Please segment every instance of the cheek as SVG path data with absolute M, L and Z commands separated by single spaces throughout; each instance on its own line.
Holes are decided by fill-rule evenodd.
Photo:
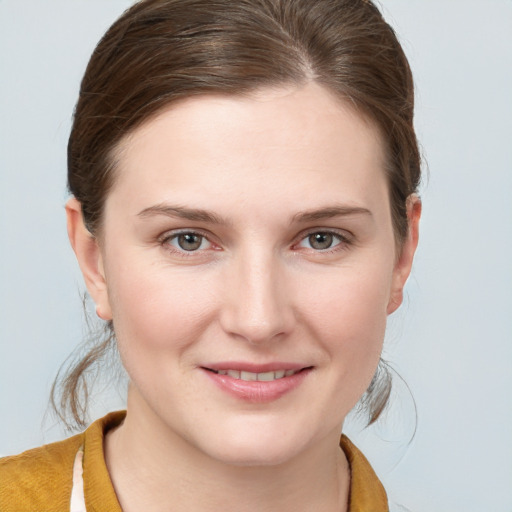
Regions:
M 359 272 L 355 269 L 345 272 L 340 272 L 336 279 L 332 278 L 323 286 L 317 286 L 309 290 L 308 307 L 303 310 L 307 317 L 303 322 L 314 330 L 313 336 L 322 344 L 325 352 L 331 360 L 333 372 L 332 379 L 337 381 L 339 386 L 345 387 L 345 394 L 350 388 L 354 403 L 358 400 L 369 384 L 377 367 L 382 349 L 387 319 L 387 306 L 391 281 L 391 271 L 387 272 L 382 266 L 372 271 L 372 267 L 366 267 L 365 272 Z
M 301 290 L 297 290 L 297 295 L 302 295 L 303 309 L 309 318 L 309 323 L 318 326 L 330 338 L 340 336 L 344 339 L 355 341 L 366 332 L 371 337 L 371 333 L 381 331 L 386 322 L 388 301 L 391 287 L 392 273 L 386 266 L 371 267 L 362 265 L 362 270 L 354 267 L 338 269 L 333 271 L 324 279 L 311 283 L 306 287 L 301 285 Z
M 215 295 L 209 291 L 208 281 L 190 273 L 172 273 L 167 269 L 149 265 L 125 265 L 127 270 L 123 272 L 121 266 L 109 276 L 109 295 L 112 308 L 115 331 L 122 358 L 123 352 L 136 350 L 141 355 L 150 356 L 154 353 L 165 351 L 178 352 L 186 347 L 198 337 L 208 323 L 215 308 Z

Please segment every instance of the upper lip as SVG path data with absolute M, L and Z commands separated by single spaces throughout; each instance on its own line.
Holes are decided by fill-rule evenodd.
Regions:
M 298 371 L 312 366 L 298 363 L 286 362 L 272 362 L 261 364 L 239 361 L 224 361 L 222 362 L 211 363 L 200 365 L 203 368 L 216 371 L 223 370 L 237 370 L 255 373 L 263 373 L 284 370 L 291 370 Z

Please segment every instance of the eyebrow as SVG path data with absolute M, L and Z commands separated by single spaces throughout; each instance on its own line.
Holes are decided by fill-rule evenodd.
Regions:
M 202 222 L 220 225 L 227 225 L 231 223 L 215 213 L 207 210 L 201 209 L 190 208 L 165 204 L 159 204 L 144 209 L 138 213 L 138 217 L 147 218 L 154 216 L 161 215 L 173 218 L 179 218 L 197 222 Z M 295 214 L 292 219 L 292 223 L 310 222 L 337 217 L 360 215 L 372 216 L 372 212 L 366 208 L 354 206 L 330 206 L 322 208 L 309 210 Z
M 365 215 L 372 216 L 372 212 L 366 208 L 354 206 L 329 206 L 324 208 L 310 210 L 297 213 L 293 218 L 293 222 L 309 222 L 327 219 L 337 217 L 341 217 L 357 215 Z
M 208 210 L 183 207 L 164 204 L 159 204 L 144 209 L 138 213 L 138 217 L 146 218 L 159 215 L 175 218 L 180 218 L 192 221 L 209 223 L 214 224 L 229 224 L 226 220 L 214 213 Z

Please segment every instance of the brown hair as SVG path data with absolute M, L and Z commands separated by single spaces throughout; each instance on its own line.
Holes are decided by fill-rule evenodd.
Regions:
M 243 94 L 265 86 L 300 84 L 313 80 L 348 101 L 379 127 L 386 145 L 388 159 L 386 168 L 395 235 L 399 247 L 408 231 L 406 202 L 409 195 L 417 190 L 420 178 L 420 158 L 413 125 L 413 80 L 407 60 L 394 32 L 370 0 L 141 0 L 131 7 L 114 23 L 101 40 L 93 53 L 82 81 L 68 146 L 68 176 L 69 190 L 81 204 L 85 223 L 92 235 L 97 235 L 101 227 L 103 205 L 116 177 L 115 149 L 123 138 L 168 106 L 183 98 L 211 93 L 235 95 Z M 79 405 L 80 393 L 87 395 L 85 375 L 112 343 L 103 343 L 99 351 L 97 345 L 69 371 L 62 383 L 61 411 L 70 410 L 76 423 L 83 424 L 85 407 Z M 385 378 L 378 378 L 378 371 L 363 400 L 367 404 L 370 423 L 376 420 L 386 404 L 390 391 L 390 377 L 383 368 Z

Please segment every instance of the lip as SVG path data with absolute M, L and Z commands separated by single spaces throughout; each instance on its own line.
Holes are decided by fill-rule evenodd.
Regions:
M 274 362 L 265 364 L 257 364 L 245 362 L 238 362 L 232 361 L 218 363 L 206 364 L 199 368 L 220 390 L 237 399 L 252 403 L 268 403 L 276 400 L 287 394 L 297 388 L 307 377 L 314 367 L 306 366 L 294 363 L 278 362 Z M 282 370 L 292 370 L 296 372 L 292 375 L 283 377 L 272 381 L 246 381 L 234 378 L 228 375 L 223 375 L 215 372 L 221 370 L 229 370 L 231 369 L 255 373 L 263 373 Z
M 224 362 L 209 363 L 200 366 L 203 368 L 216 371 L 233 369 L 255 373 L 261 373 L 282 370 L 291 370 L 298 371 L 312 366 L 308 365 L 303 365 L 299 363 L 283 362 L 271 362 L 263 364 L 258 364 L 249 362 L 237 361 L 228 361 Z

